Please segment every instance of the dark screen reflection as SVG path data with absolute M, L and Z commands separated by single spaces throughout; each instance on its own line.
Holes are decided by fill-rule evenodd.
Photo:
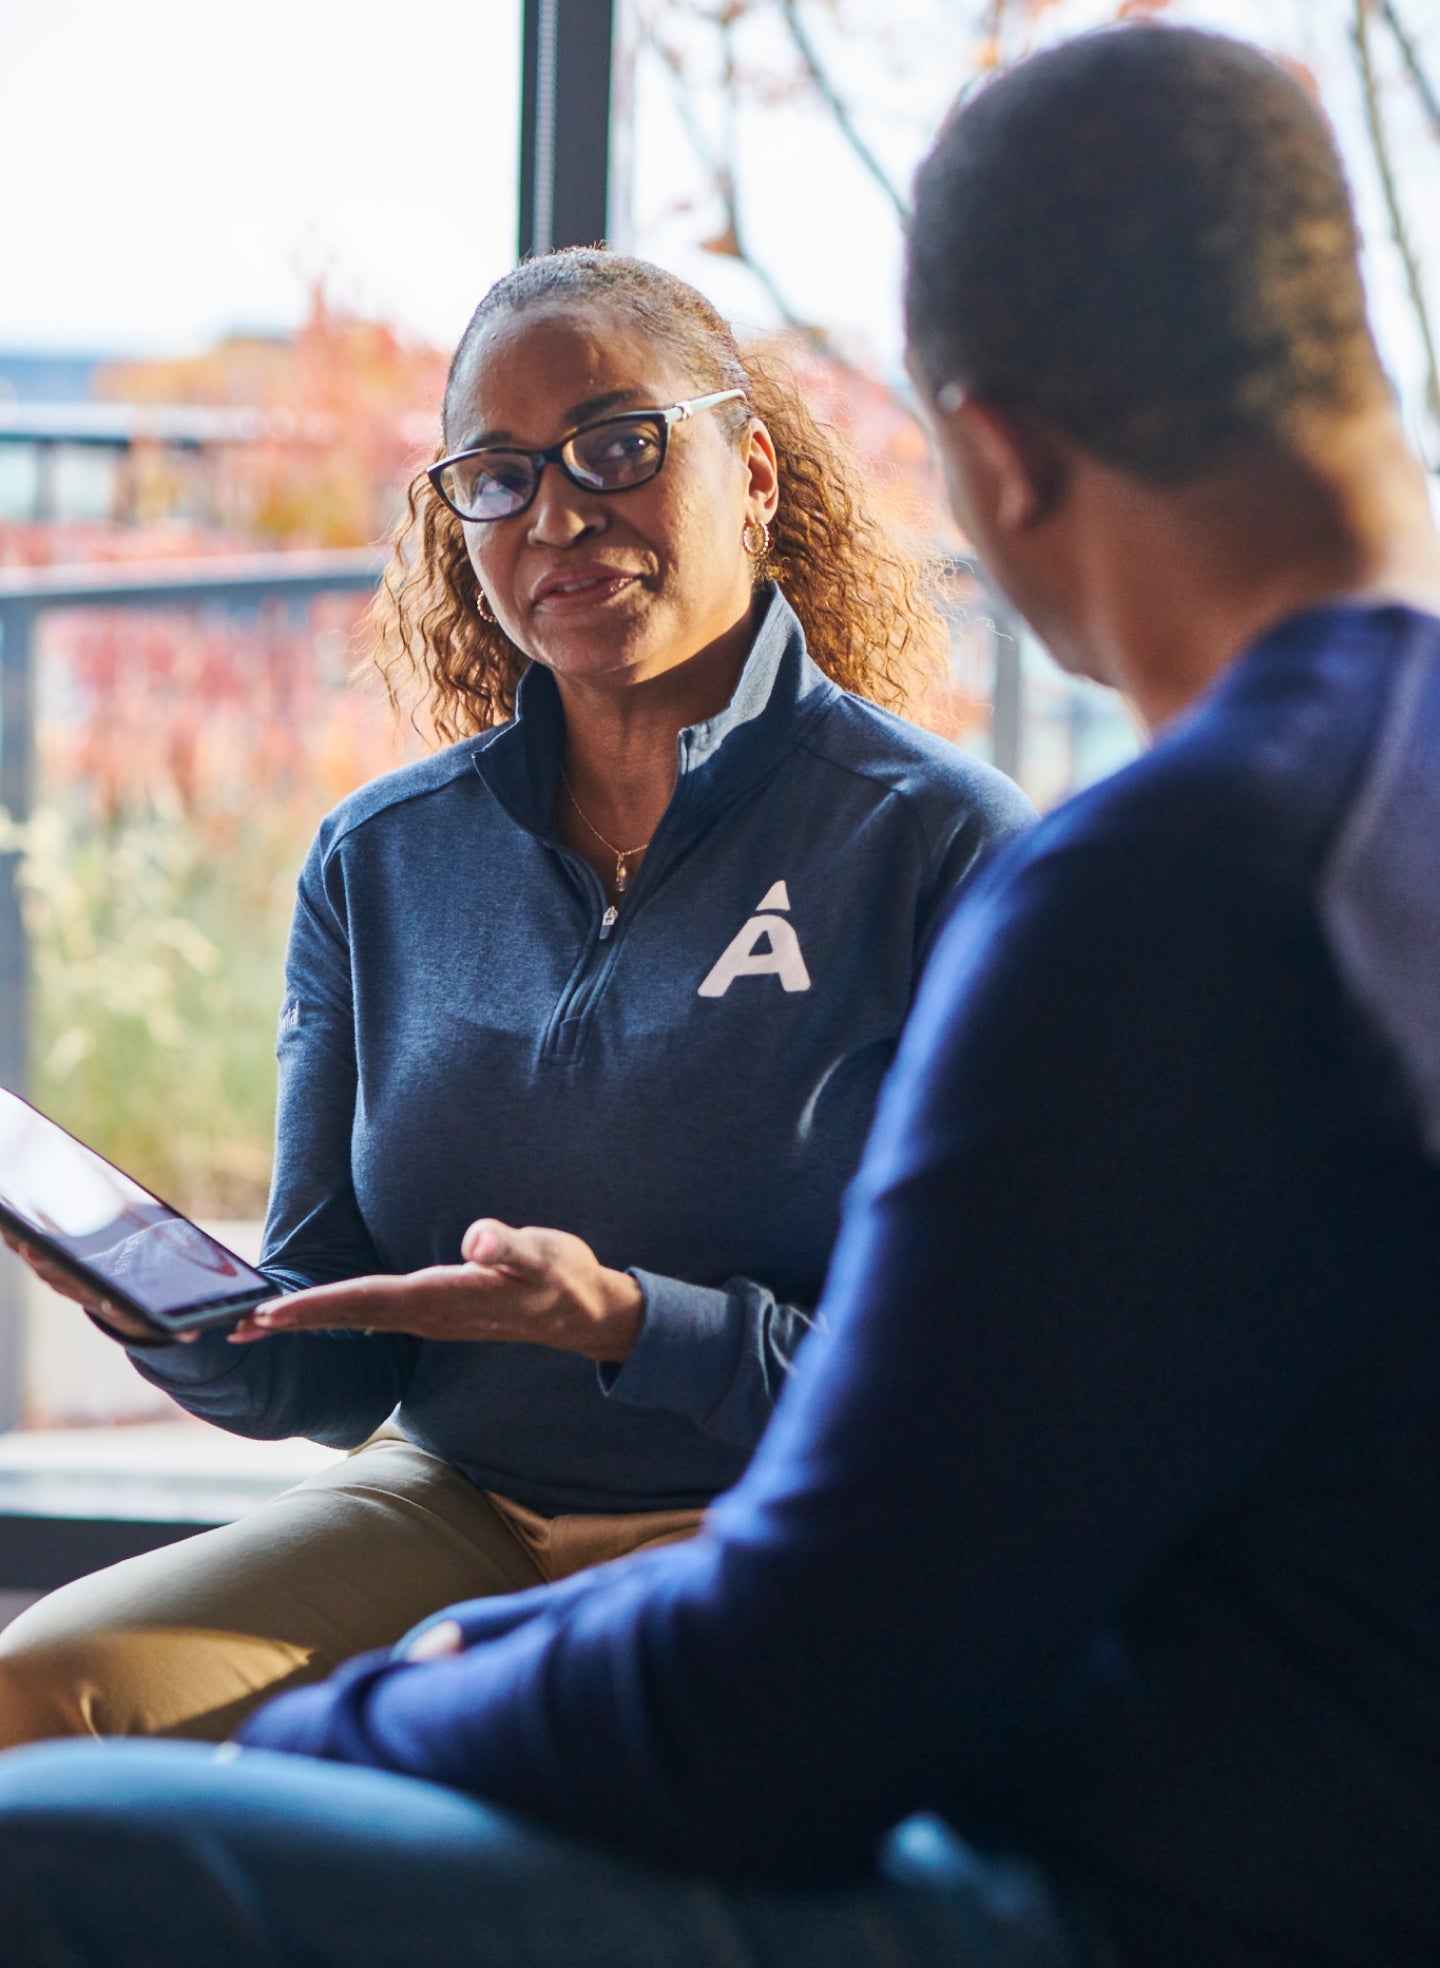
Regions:
M 0 1089 L 0 1201 L 26 1224 L 147 1310 L 158 1314 L 171 1313 L 201 1301 L 269 1289 L 266 1280 L 207 1233 L 164 1205 L 138 1184 L 10 1092 Z

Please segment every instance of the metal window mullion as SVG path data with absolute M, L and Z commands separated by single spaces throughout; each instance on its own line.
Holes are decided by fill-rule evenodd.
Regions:
M 614 21 L 614 0 L 525 0 L 522 44 L 519 251 L 521 258 L 569 245 L 596 243 L 607 237 Z

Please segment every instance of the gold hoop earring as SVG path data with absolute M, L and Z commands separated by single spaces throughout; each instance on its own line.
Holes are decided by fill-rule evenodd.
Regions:
M 771 530 L 767 522 L 751 519 L 742 527 L 741 540 L 742 548 L 749 558 L 759 561 L 771 552 Z M 757 534 L 759 539 L 759 545 L 751 543 Z
M 495 624 L 497 620 L 488 597 L 483 589 L 477 589 L 477 612 L 482 620 L 491 624 Z

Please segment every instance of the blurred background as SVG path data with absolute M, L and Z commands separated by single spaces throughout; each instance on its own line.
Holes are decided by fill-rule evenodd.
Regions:
M 1010 771 L 1044 807 L 1132 756 L 1139 739 L 1121 704 L 1063 676 L 990 595 L 949 520 L 903 377 L 896 292 L 911 174 L 949 101 L 1035 48 L 1108 20 L 1153 17 L 1232 30 L 1276 52 L 1327 107 L 1348 158 L 1367 240 L 1367 274 L 1382 346 L 1419 455 L 1440 463 L 1440 0 L 617 0 L 413 0 L 401 11 L 359 0 L 257 0 L 226 23 L 176 0 L 8 8 L 0 49 L 0 1075 L 172 1201 L 252 1250 L 268 1181 L 280 967 L 294 876 L 318 819 L 351 788 L 421 748 L 423 737 L 352 673 L 364 655 L 363 608 L 408 477 L 433 454 L 445 363 L 476 299 L 525 247 L 598 234 L 699 284 L 750 336 L 785 336 L 805 391 L 873 459 L 896 517 L 952 554 L 953 678 L 934 721 Z M 78 1315 L 29 1293 L 11 1268 L 0 1281 L 0 1423 L 50 1431 L 176 1419 Z

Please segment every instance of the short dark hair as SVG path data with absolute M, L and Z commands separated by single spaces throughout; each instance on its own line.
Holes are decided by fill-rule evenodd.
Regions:
M 1327 121 L 1300 83 L 1258 49 L 1215 34 L 1153 25 L 1097 31 L 1031 58 L 952 110 L 919 174 L 908 242 L 906 321 L 912 365 L 931 389 L 952 380 L 1002 403 L 1031 409 L 1096 454 L 1149 480 L 1173 484 L 1216 467 L 1257 442 L 1284 438 L 1309 411 L 1345 411 L 1373 399 L 1385 386 L 1366 318 L 1357 229 L 1341 162 Z

